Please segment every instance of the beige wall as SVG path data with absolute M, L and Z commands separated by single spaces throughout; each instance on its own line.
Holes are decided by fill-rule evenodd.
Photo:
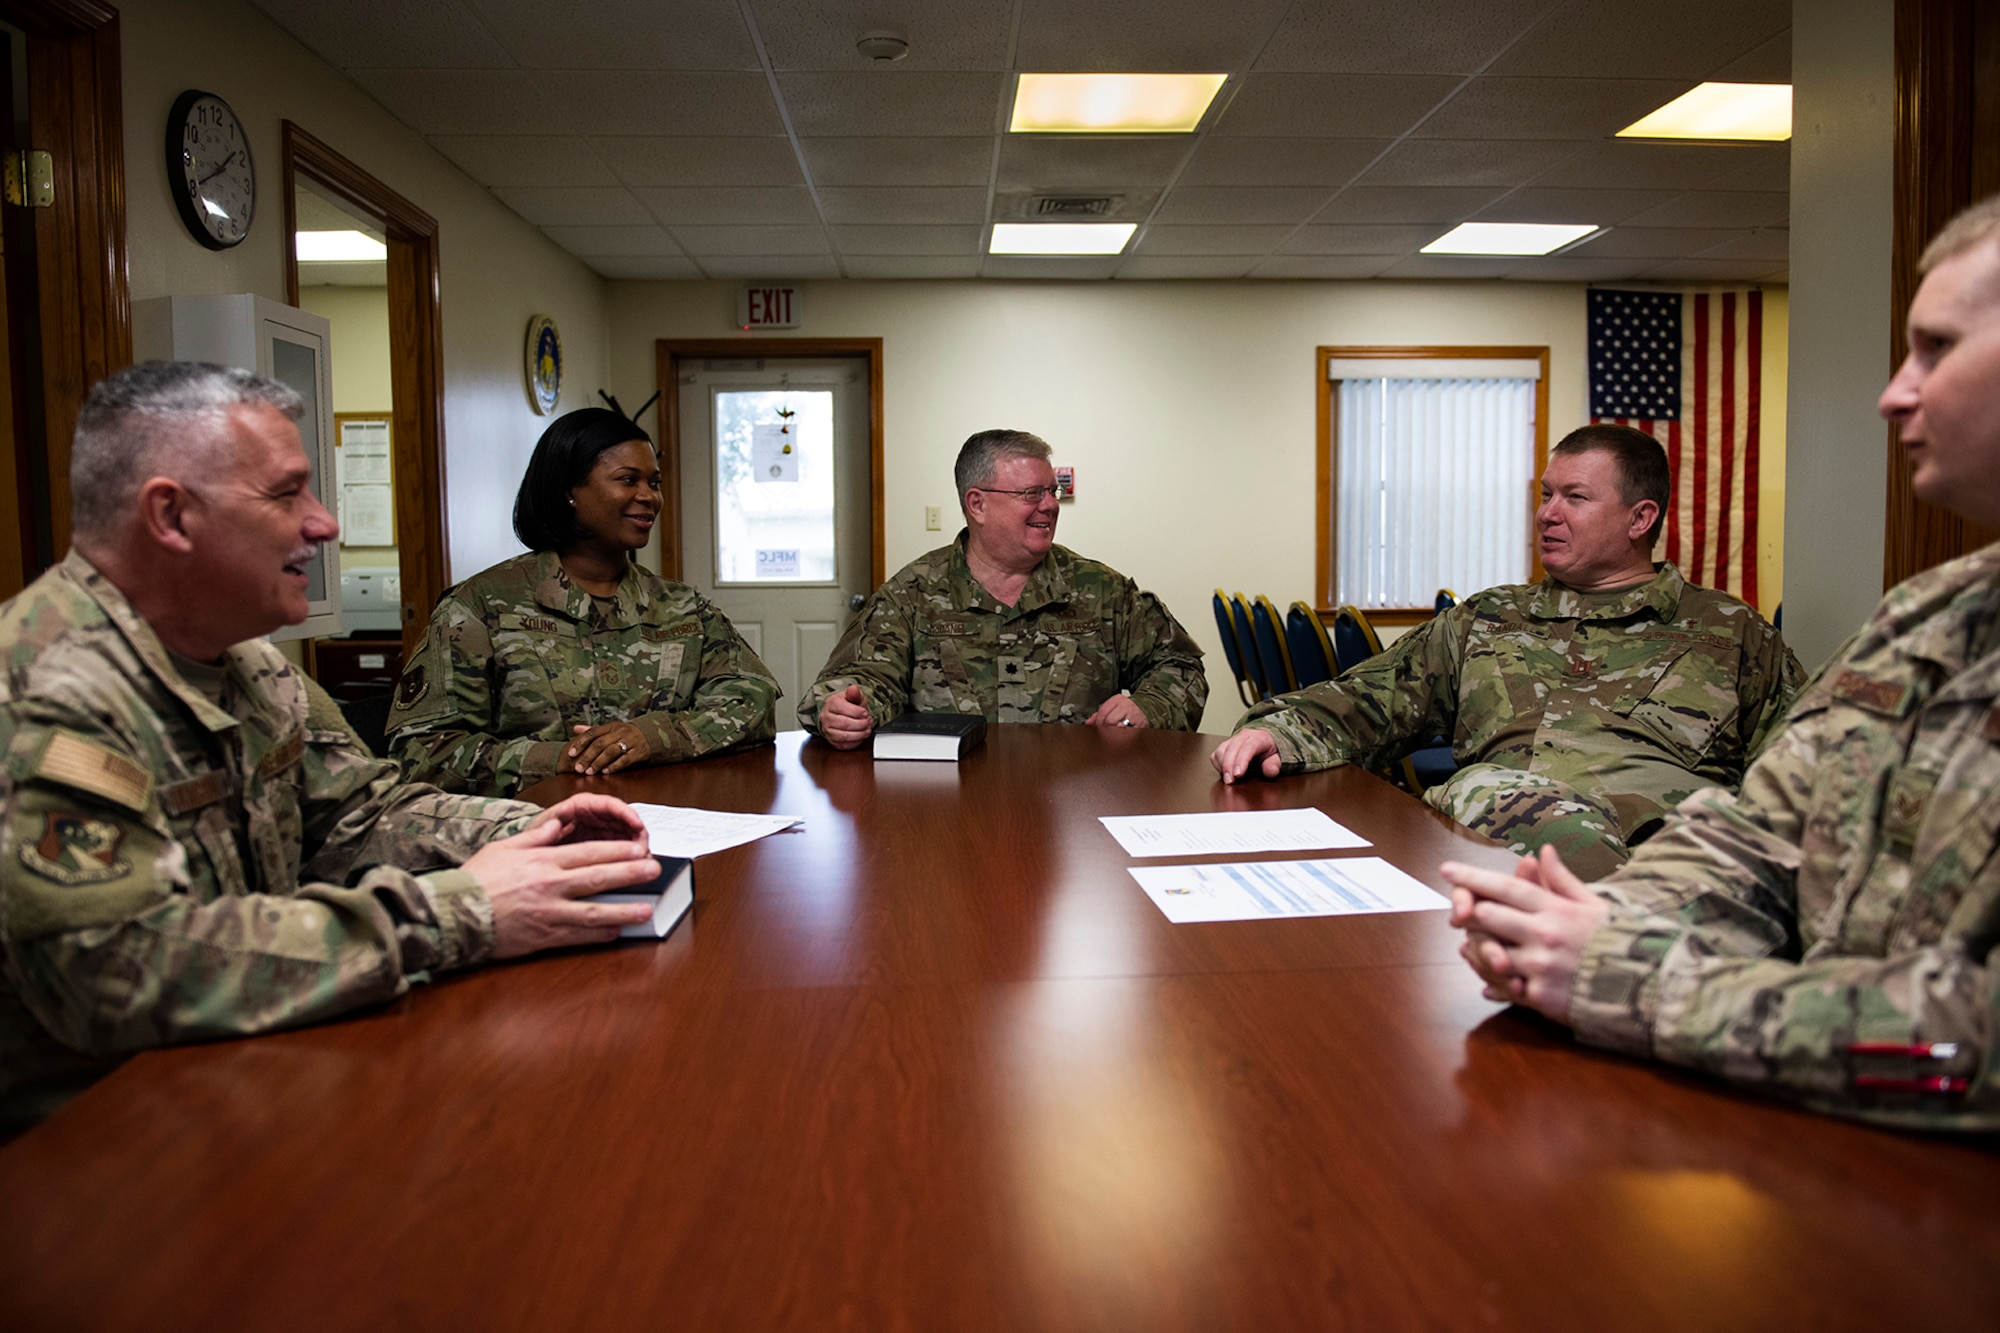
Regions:
M 280 120 L 291 119 L 431 214 L 440 223 L 446 416 L 446 496 L 453 577 L 463 577 L 518 550 L 507 521 L 520 474 L 545 422 L 530 408 L 523 385 L 523 337 L 532 313 L 553 313 L 562 331 L 566 357 L 562 409 L 585 405 L 605 375 L 605 283 L 502 206 L 343 77 L 240 0 L 122 0 L 123 92 L 131 295 L 135 301 L 163 295 L 248 292 L 283 300 Z M 164 147 L 167 114 L 176 95 L 193 86 L 227 99 L 246 126 L 258 170 L 259 212 L 248 239 L 228 252 L 207 251 L 186 234 L 168 191 Z
M 1078 473 L 1078 499 L 1065 506 L 1058 539 L 1129 574 L 1162 596 L 1209 653 L 1212 689 L 1205 730 L 1227 730 L 1241 709 L 1227 680 L 1208 598 L 1217 585 L 1268 595 L 1281 605 L 1311 596 L 1315 555 L 1315 347 L 1324 344 L 1545 344 L 1551 347 L 1551 440 L 1586 420 L 1583 286 L 1507 283 L 844 283 L 811 283 L 800 337 L 879 336 L 885 340 L 886 546 L 891 571 L 951 536 L 922 529 L 922 508 L 932 503 L 955 515 L 950 464 L 967 434 L 1007 425 L 1041 433 Z M 609 290 L 613 392 L 630 404 L 653 392 L 655 339 L 725 337 L 734 332 L 734 284 L 617 282 Z M 1767 421 L 1766 483 L 1782 497 L 1782 416 Z M 1766 341 L 1766 366 L 1783 365 L 1782 295 Z M 1778 552 L 1782 498 L 1767 504 L 1764 545 Z

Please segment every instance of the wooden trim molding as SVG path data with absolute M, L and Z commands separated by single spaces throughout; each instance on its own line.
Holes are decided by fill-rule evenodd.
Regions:
M 1316 519 L 1316 562 L 1313 578 L 1316 606 L 1323 616 L 1330 616 L 1338 606 L 1333 500 L 1338 484 L 1338 460 L 1334 443 L 1338 422 L 1338 405 L 1328 377 L 1329 363 L 1335 360 L 1474 359 L 1537 359 L 1540 369 L 1535 392 L 1534 472 L 1525 482 L 1525 495 L 1531 514 L 1537 504 L 1539 478 L 1547 465 L 1548 447 L 1550 349 L 1545 346 L 1323 346 L 1317 347 L 1315 366 L 1317 404 Z M 1414 623 L 1431 617 L 1432 607 L 1369 610 L 1369 619 L 1390 624 Z M 1531 524 L 1529 546 L 1531 577 L 1537 581 L 1544 575 Z
M 447 528 L 444 511 L 444 393 L 438 224 L 429 214 L 292 121 L 282 121 L 282 189 L 287 238 L 295 228 L 295 184 L 301 179 L 377 223 L 386 237 L 392 408 L 392 466 L 395 478 L 395 517 L 403 591 L 403 634 L 406 653 L 414 653 L 421 642 L 430 613 L 450 583 Z M 285 288 L 289 304 L 298 305 L 299 288 L 295 246 L 283 246 Z
M 2000 11 L 1985 0 L 1897 0 L 1895 11 L 1895 147 L 1889 374 L 1906 356 L 1905 321 L 1919 281 L 1916 264 L 1930 238 L 1959 210 L 2000 190 Z M 1933 566 L 1999 539 L 2000 534 L 1917 498 L 1911 490 L 1909 466 L 1892 426 L 1886 433 L 1885 589 Z
M 656 345 L 656 377 L 659 396 L 657 436 L 660 444 L 664 511 L 672 528 L 661 532 L 659 572 L 666 578 L 680 580 L 683 567 L 681 515 L 681 403 L 679 371 L 681 361 L 714 357 L 802 357 L 859 356 L 867 359 L 869 392 L 871 568 L 870 588 L 878 587 L 887 579 L 884 516 L 884 360 L 882 338 L 726 338 L 693 340 L 659 340 Z

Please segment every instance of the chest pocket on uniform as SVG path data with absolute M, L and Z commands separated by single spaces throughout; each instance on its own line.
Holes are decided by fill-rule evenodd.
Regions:
M 1075 617 L 1043 622 L 1041 632 L 1054 637 L 1054 643 L 1045 651 L 1050 670 L 1041 706 L 1041 720 L 1082 722 L 1089 717 L 1100 703 L 1118 690 L 1117 664 L 1112 654 L 1105 649 L 1103 627 L 1093 618 Z
M 1738 676 L 1739 649 L 1734 642 L 1713 635 L 1651 634 L 1638 636 L 1646 650 L 1639 662 L 1622 662 L 1598 674 L 1595 693 L 1600 705 L 1652 732 L 1690 764 L 1705 757 L 1731 729 L 1739 709 Z M 1609 656 L 1624 657 L 1615 648 Z
M 959 695 L 971 686 L 973 661 L 982 653 L 978 626 L 971 617 L 916 618 L 911 664 L 911 709 L 915 711 L 959 712 Z
M 645 626 L 642 630 L 645 652 L 657 660 L 653 670 L 654 685 L 651 702 L 652 709 L 683 709 L 690 703 L 699 673 L 701 652 L 700 623 L 691 619 L 668 627 Z

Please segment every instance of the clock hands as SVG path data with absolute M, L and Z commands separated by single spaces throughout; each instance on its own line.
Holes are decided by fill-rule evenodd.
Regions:
M 240 149 L 231 152 L 214 170 L 199 178 L 196 183 L 198 186 L 223 173 L 241 152 Z

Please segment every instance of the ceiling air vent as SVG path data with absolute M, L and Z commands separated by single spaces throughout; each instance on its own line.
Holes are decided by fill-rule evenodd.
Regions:
M 1119 201 L 1116 196 L 1038 196 L 1033 200 L 1032 213 L 1038 217 L 1096 217 L 1109 215 L 1114 211 Z

